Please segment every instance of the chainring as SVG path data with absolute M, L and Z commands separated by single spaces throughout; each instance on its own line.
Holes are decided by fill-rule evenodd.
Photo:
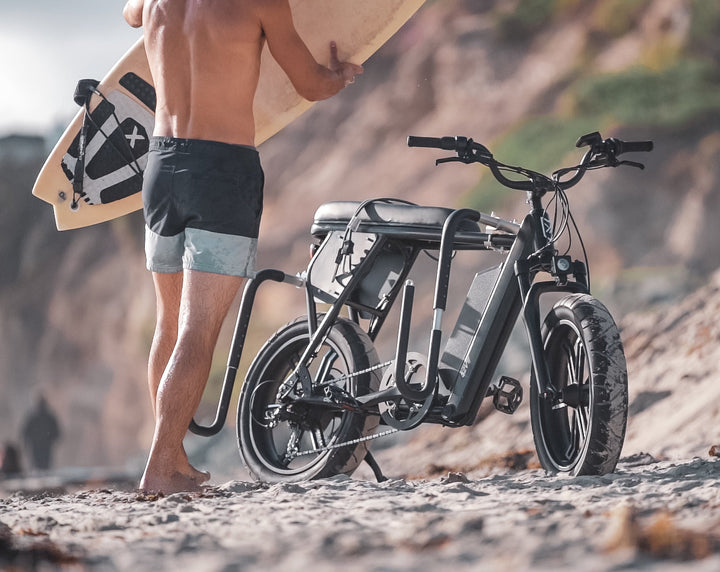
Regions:
M 400 397 L 392 401 L 383 402 L 378 405 L 381 417 L 387 425 L 400 430 L 410 430 L 421 424 L 429 412 L 434 400 L 434 393 L 432 393 L 422 402 L 416 402 Z M 419 380 L 417 385 L 422 385 L 427 367 L 425 355 L 416 352 L 408 352 L 406 359 L 406 381 L 413 384 L 413 378 Z M 380 385 L 379 391 L 395 386 L 394 373 L 395 368 L 391 366 L 387 368 Z

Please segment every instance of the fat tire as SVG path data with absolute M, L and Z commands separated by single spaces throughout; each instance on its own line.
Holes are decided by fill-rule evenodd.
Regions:
M 571 446 L 568 442 L 579 408 L 567 407 L 553 410 L 550 400 L 540 397 L 533 373 L 530 389 L 531 424 L 537 453 L 542 467 L 550 473 L 568 473 L 572 475 L 602 475 L 614 471 L 622 449 L 626 430 L 628 403 L 628 382 L 626 361 L 619 331 L 611 315 L 601 302 L 589 295 L 573 294 L 557 302 L 545 318 L 542 331 L 545 353 L 553 384 L 559 389 L 565 387 L 573 373 L 569 370 L 568 347 L 584 348 L 584 363 L 587 370 L 579 375 L 589 386 L 587 409 L 583 411 L 586 421 L 586 437 L 570 454 L 564 454 Z
M 368 443 L 364 442 L 334 449 L 314 455 L 307 456 L 308 462 L 307 466 L 297 468 L 283 467 L 278 463 L 277 453 L 269 442 L 268 429 L 262 427 L 254 420 L 258 407 L 253 411 L 253 397 L 259 385 L 269 381 L 276 382 L 275 387 L 295 368 L 289 361 L 299 348 L 304 348 L 308 340 L 308 323 L 306 318 L 298 318 L 278 330 L 264 345 L 251 364 L 239 398 L 237 418 L 237 432 L 240 455 L 251 476 L 256 480 L 269 483 L 296 482 L 329 477 L 340 474 L 351 475 L 366 456 Z M 339 355 L 345 373 L 367 369 L 379 363 L 377 353 L 368 335 L 355 322 L 339 317 L 322 345 L 332 347 Z M 379 424 L 379 415 L 362 416 L 356 413 L 344 413 L 339 415 L 339 429 L 331 434 L 335 442 L 351 441 L 373 433 Z M 376 391 L 380 384 L 380 370 L 376 370 L 354 377 L 352 393 L 357 396 Z M 272 379 L 277 374 L 283 379 Z

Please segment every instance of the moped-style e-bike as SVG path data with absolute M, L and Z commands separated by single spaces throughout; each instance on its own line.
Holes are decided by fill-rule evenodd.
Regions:
M 587 257 L 580 261 L 558 247 L 560 239 L 580 235 L 569 208 L 566 191 L 577 184 L 589 170 L 627 165 L 643 168 L 643 164 L 617 159 L 623 153 L 653 150 L 651 141 L 627 142 L 593 133 L 581 137 L 575 145 L 589 148 L 578 165 L 557 170 L 551 176 L 499 162 L 485 146 L 463 137 L 408 137 L 408 145 L 453 151 L 454 155 L 437 161 L 485 164 L 502 186 L 526 192 L 531 211 L 520 224 L 472 210 L 420 206 L 394 199 L 326 203 L 316 211 L 311 231 L 317 242 L 306 272 L 293 276 L 277 270 L 263 270 L 246 285 L 215 423 L 207 428 L 191 423 L 191 430 L 207 436 L 220 430 L 225 419 L 256 290 L 265 281 L 287 282 L 304 288 L 308 314 L 282 327 L 265 344 L 251 364 L 241 390 L 237 419 L 240 455 L 253 477 L 266 482 L 297 481 L 352 473 L 365 458 L 380 479 L 382 475 L 367 447 L 374 439 L 428 422 L 454 428 L 473 424 L 484 399 L 489 398 L 500 412 L 514 413 L 524 396 L 520 381 L 495 373 L 518 317 L 523 316 L 532 364 L 529 397 L 532 431 L 540 463 L 548 472 L 580 475 L 613 472 L 621 452 L 627 420 L 628 376 L 620 333 L 607 308 L 590 294 Z M 421 251 L 438 251 L 436 279 L 427 354 L 408 351 L 415 286 L 407 277 Z M 458 250 L 503 252 L 503 263 L 475 274 L 453 330 L 446 336 L 442 323 L 447 304 L 453 253 Z M 381 363 L 373 343 L 398 297 L 402 300 L 394 359 Z M 543 318 L 540 299 L 551 293 L 558 299 Z

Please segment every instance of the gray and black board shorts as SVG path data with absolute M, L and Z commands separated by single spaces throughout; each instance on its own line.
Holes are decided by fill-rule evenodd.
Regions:
M 253 276 L 257 249 L 257 241 L 262 210 L 264 177 L 257 150 L 252 147 L 211 141 L 165 137 L 152 137 L 142 192 L 146 229 L 145 247 L 148 270 L 160 273 L 173 273 L 188 269 L 234 276 Z

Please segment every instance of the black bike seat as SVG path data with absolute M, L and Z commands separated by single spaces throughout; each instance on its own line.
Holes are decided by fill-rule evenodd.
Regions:
M 449 208 L 420 206 L 412 204 L 380 202 L 370 202 L 358 214 L 358 209 L 362 203 L 358 201 L 336 201 L 323 204 L 316 211 L 311 231 L 314 236 L 322 236 L 333 230 L 343 230 L 353 216 L 357 216 L 359 223 L 358 231 L 380 234 L 413 235 L 428 233 L 439 236 L 446 219 L 454 210 Z M 465 232 L 482 232 L 478 224 L 465 219 L 457 230 Z

